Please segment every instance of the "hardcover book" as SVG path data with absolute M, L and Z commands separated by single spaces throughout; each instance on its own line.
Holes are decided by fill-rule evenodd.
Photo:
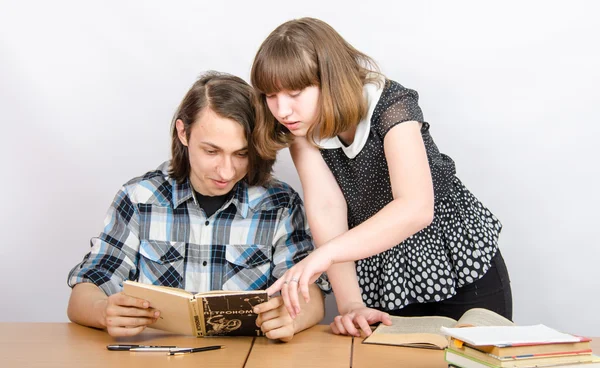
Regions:
M 566 367 L 570 367 L 595 368 L 600 367 L 600 361 L 599 357 L 590 354 L 586 355 L 580 355 L 564 356 L 553 358 L 548 357 L 536 359 L 529 359 L 499 362 L 484 360 L 470 356 L 465 355 L 447 348 L 445 354 L 445 358 L 449 365 L 465 368 L 517 368 Z
M 539 367 L 563 364 L 574 364 L 589 363 L 597 360 L 597 357 L 594 357 L 591 350 L 570 353 L 540 354 L 531 354 L 508 357 L 500 357 L 490 354 L 485 353 L 467 346 L 460 348 L 455 347 L 451 345 L 446 351 L 446 357 L 447 361 L 454 362 L 462 357 L 482 363 L 486 363 L 494 367 L 504 368 L 525 367 Z
M 448 346 L 450 340 L 441 331 L 442 327 L 494 326 L 508 326 L 515 325 L 511 321 L 492 311 L 480 308 L 473 308 L 464 313 L 458 321 L 448 317 L 437 316 L 419 317 L 403 317 L 391 316 L 392 325 L 388 326 L 381 324 L 374 330 L 372 334 L 363 340 L 363 343 L 370 344 L 379 344 L 421 348 L 438 349 L 442 350 Z
M 477 346 L 464 343 L 464 347 L 469 347 L 488 354 L 496 356 L 501 358 L 506 357 L 512 357 L 533 354 L 563 354 L 570 353 L 591 352 L 591 339 L 587 337 L 576 336 L 580 340 L 576 342 L 558 343 L 512 344 L 499 346 L 491 345 L 487 345 Z M 453 348 L 457 350 L 457 346 L 461 346 L 459 341 Z
M 151 307 L 160 311 L 160 318 L 150 327 L 172 332 L 200 337 L 209 336 L 262 336 L 262 331 L 255 324 L 257 315 L 253 311 L 253 307 L 269 300 L 265 290 L 249 291 L 211 291 L 194 294 L 181 289 L 147 284 L 131 281 L 124 281 L 123 292 L 127 295 L 148 301 Z

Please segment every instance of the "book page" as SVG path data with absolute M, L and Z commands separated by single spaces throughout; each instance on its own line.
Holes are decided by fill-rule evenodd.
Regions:
M 219 296 L 230 295 L 249 294 L 247 295 L 254 294 L 263 294 L 266 292 L 263 290 L 253 290 L 249 291 L 239 290 L 210 290 L 212 291 L 200 292 L 194 295 L 197 297 L 204 297 Z
M 580 340 L 575 336 L 559 332 L 544 325 L 536 325 L 532 326 L 480 326 L 464 328 L 452 328 L 442 327 L 442 331 L 446 334 L 471 345 L 491 345 L 502 346 L 518 344 L 528 344 L 571 342 L 576 342 Z
M 421 317 L 404 317 L 390 316 L 392 322 L 391 326 L 380 324 L 371 335 L 364 340 L 363 343 L 381 344 L 425 348 L 429 348 L 444 349 L 448 344 L 448 340 L 440 331 L 442 326 L 450 327 L 455 325 L 456 321 L 450 318 L 437 316 Z
M 515 324 L 506 318 L 492 311 L 486 309 L 480 308 L 473 308 L 464 313 L 462 317 L 458 321 L 454 327 L 461 327 L 484 326 L 512 326 Z
M 390 316 L 393 325 L 388 326 L 381 324 L 376 328 L 377 333 L 386 334 L 398 334 L 421 333 L 430 333 L 442 335 L 440 330 L 442 326 L 452 327 L 457 323 L 453 318 L 437 316 L 417 317 L 406 317 Z

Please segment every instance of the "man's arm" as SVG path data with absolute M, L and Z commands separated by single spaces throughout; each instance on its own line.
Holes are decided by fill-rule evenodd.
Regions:
M 131 297 L 121 293 L 114 294 L 109 297 L 99 288 L 95 285 L 90 283 L 81 283 L 74 286 L 72 290 L 68 305 L 67 314 L 70 320 L 75 323 L 86 326 L 97 328 L 106 329 L 111 336 L 133 336 L 143 331 L 145 327 L 155 322 L 159 316 L 159 312 L 149 306 L 147 301 Z
M 287 342 L 291 340 L 295 334 L 315 325 L 324 318 L 324 294 L 316 284 L 312 284 L 308 287 L 311 297 L 309 304 L 305 303 L 303 299 L 300 300 L 302 310 L 293 320 L 284 305 L 282 298 L 279 296 L 271 298 L 269 301 L 256 306 L 253 311 L 258 314 L 256 323 L 269 339 L 279 339 L 282 341 Z
M 139 333 L 148 325 L 154 322 L 158 316 L 157 311 L 149 307 L 149 302 L 127 296 L 121 293 L 121 286 L 123 281 L 136 272 L 137 265 L 133 255 L 139 253 L 139 246 L 138 229 L 139 219 L 137 213 L 131 210 L 135 208 L 124 187 L 117 194 L 106 216 L 104 229 L 100 236 L 92 239 L 92 248 L 83 261 L 72 269 L 68 278 L 68 283 L 72 288 L 67 313 L 70 320 L 81 325 L 105 329 L 113 336 L 130 336 Z

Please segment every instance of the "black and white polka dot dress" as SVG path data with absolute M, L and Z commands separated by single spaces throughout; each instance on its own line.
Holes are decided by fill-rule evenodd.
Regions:
M 371 84 L 364 87 L 370 108 L 367 118 L 359 123 L 354 142 L 349 146 L 344 146 L 337 137 L 319 142 L 322 156 L 334 175 L 345 197 L 348 208 L 348 227 L 353 228 L 373 216 L 393 199 L 383 142 L 387 132 L 397 124 L 408 121 L 423 122 L 421 131 L 426 149 L 433 181 L 435 200 L 433 221 L 429 226 L 392 248 L 379 254 L 357 262 L 356 267 L 363 299 L 367 306 L 387 311 L 400 309 L 409 304 L 439 301 L 452 297 L 458 288 L 481 278 L 486 272 L 497 249 L 497 241 L 502 226 L 498 219 L 474 197 L 455 175 L 455 165 L 451 158 L 439 152 L 429 132 L 429 124 L 424 122 L 416 91 L 408 89 L 393 81 L 387 81 L 383 89 Z

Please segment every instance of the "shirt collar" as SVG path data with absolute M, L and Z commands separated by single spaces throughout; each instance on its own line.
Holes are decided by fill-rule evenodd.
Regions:
M 249 209 L 248 194 L 248 185 L 244 180 L 240 180 L 236 185 L 233 190 L 234 191 L 233 195 L 229 201 L 229 202 L 234 204 L 238 210 L 238 212 L 242 218 L 247 218 Z
M 174 209 L 175 208 L 179 207 L 181 204 L 186 202 L 191 199 L 194 200 L 193 193 L 189 179 L 190 178 L 186 178 L 186 180 L 181 183 L 177 183 L 173 178 L 172 180 L 174 181 L 172 199 Z
M 348 146 L 344 145 L 337 136 L 320 140 L 316 140 L 317 145 L 322 149 L 336 149 L 341 148 L 348 158 L 354 159 L 358 155 L 366 143 L 369 135 L 371 119 L 375 108 L 384 90 L 377 85 L 372 83 L 368 83 L 363 88 L 363 94 L 367 100 L 368 110 L 367 114 L 364 119 L 359 122 L 357 126 L 353 143 Z

